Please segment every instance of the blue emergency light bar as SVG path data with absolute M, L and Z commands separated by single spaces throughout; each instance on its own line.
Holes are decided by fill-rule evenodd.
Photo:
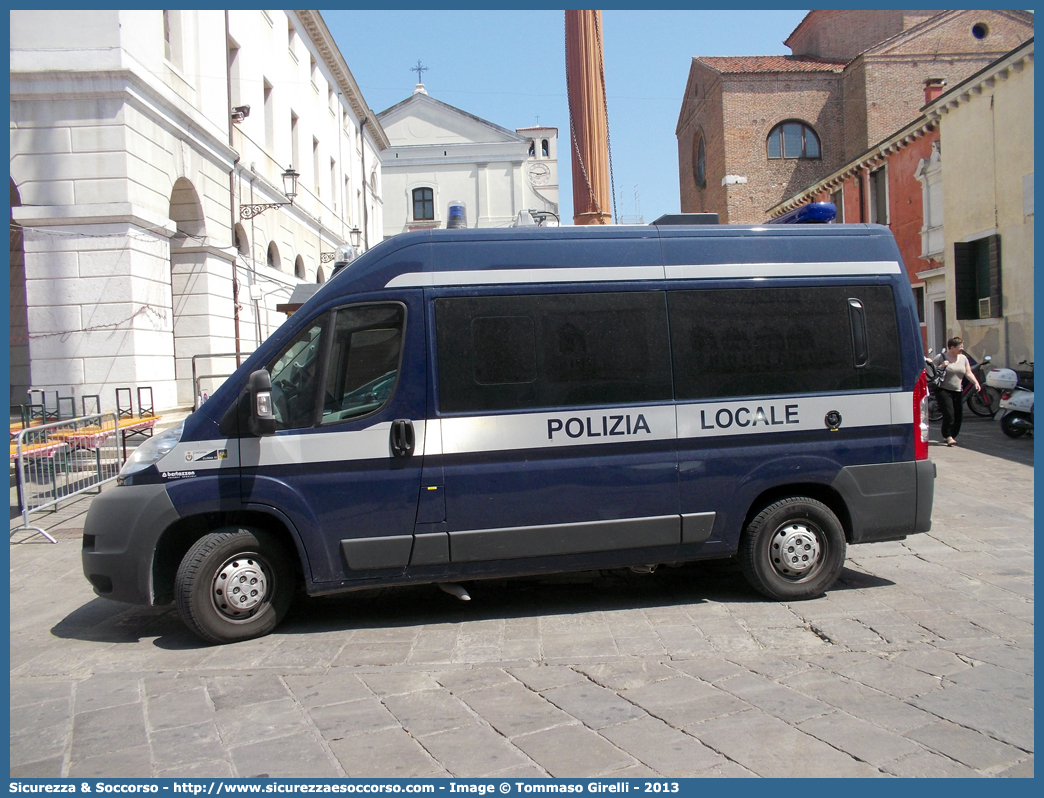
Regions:
M 778 217 L 768 220 L 765 224 L 819 224 L 832 222 L 835 218 L 837 213 L 835 204 L 828 202 L 819 202 L 801 206 Z

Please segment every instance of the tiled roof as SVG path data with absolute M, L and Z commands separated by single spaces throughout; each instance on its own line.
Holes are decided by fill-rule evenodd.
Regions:
M 694 59 L 722 73 L 764 73 L 787 72 L 840 72 L 848 62 L 844 61 L 823 59 L 810 56 L 778 55 L 764 56 L 700 57 Z

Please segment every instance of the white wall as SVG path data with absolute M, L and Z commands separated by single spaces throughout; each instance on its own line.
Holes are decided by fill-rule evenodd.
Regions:
M 11 212 L 25 239 L 11 260 L 24 263 L 24 279 L 13 273 L 12 297 L 24 283 L 32 386 L 67 394 L 101 393 L 103 407 L 113 407 L 115 387 L 151 385 L 159 408 L 192 402 L 191 356 L 235 349 L 233 283 L 234 269 L 240 283 L 240 346 L 247 353 L 286 318 L 274 310 L 300 281 L 294 274 L 295 259 L 302 257 L 307 282 L 319 280 L 320 257 L 348 239 L 352 225 L 363 226 L 362 159 L 380 187 L 381 129 L 359 135 L 357 107 L 372 115 L 357 91 L 350 102 L 339 94 L 335 68 L 357 89 L 316 12 L 230 11 L 229 35 L 239 46 L 240 104 L 251 104 L 251 115 L 240 125 L 230 125 L 224 11 L 169 11 L 171 57 L 166 57 L 163 11 L 128 11 L 11 11 L 11 176 L 23 204 Z M 242 203 L 283 203 L 281 172 L 290 164 L 290 110 L 298 115 L 301 156 L 293 165 L 302 176 L 294 205 L 270 210 L 244 223 L 249 256 L 234 252 L 232 231 Z M 275 117 L 274 142 L 266 148 L 262 75 L 272 82 Z M 367 241 L 376 243 L 382 224 L 382 203 L 367 190 Z M 264 262 L 270 241 L 275 241 L 282 257 L 282 270 L 270 270 Z M 312 139 L 319 140 L 319 169 L 314 169 Z M 260 285 L 261 300 L 249 299 L 250 285 Z M 25 383 L 24 367 L 11 377 Z M 290 42 L 290 23 L 298 35 Z
M 408 100 L 381 113 L 381 120 L 392 146 L 384 153 L 385 238 L 412 229 L 446 226 L 449 202 L 462 201 L 467 205 L 467 227 L 509 227 L 522 209 L 558 210 L 557 129 L 549 127 L 508 130 L 429 97 L 421 85 Z M 419 188 L 433 189 L 435 218 L 431 223 L 413 219 L 413 190 Z M 546 172 L 535 187 L 529 171 L 538 161 Z M 543 158 L 541 144 L 543 138 L 549 141 L 549 155 Z M 531 139 L 535 141 L 535 156 L 528 155 Z

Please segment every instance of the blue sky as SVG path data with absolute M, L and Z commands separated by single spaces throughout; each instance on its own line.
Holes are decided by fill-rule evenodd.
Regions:
M 559 128 L 560 206 L 564 223 L 572 217 L 571 163 L 568 152 L 568 105 L 566 97 L 563 12 L 546 10 L 470 11 L 344 11 L 322 11 L 323 15 L 370 107 L 378 113 L 411 95 L 417 75 L 409 70 L 420 60 L 428 69 L 422 77 L 430 96 L 509 129 L 540 124 Z M 782 42 L 805 15 L 806 11 L 639 11 L 607 10 L 603 12 L 606 77 L 613 174 L 618 215 L 642 214 L 646 222 L 680 210 L 677 145 L 674 131 L 692 56 L 789 54 Z

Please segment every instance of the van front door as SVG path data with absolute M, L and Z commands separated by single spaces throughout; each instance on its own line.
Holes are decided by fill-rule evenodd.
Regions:
M 423 314 L 419 292 L 406 292 L 384 299 L 367 297 L 367 302 L 338 307 L 309 320 L 269 364 L 277 429 L 275 435 L 241 441 L 243 465 L 243 502 L 249 506 L 266 505 L 285 515 L 298 531 L 307 555 L 308 580 L 313 584 L 389 575 L 403 571 L 409 561 L 419 493 L 426 389 Z

